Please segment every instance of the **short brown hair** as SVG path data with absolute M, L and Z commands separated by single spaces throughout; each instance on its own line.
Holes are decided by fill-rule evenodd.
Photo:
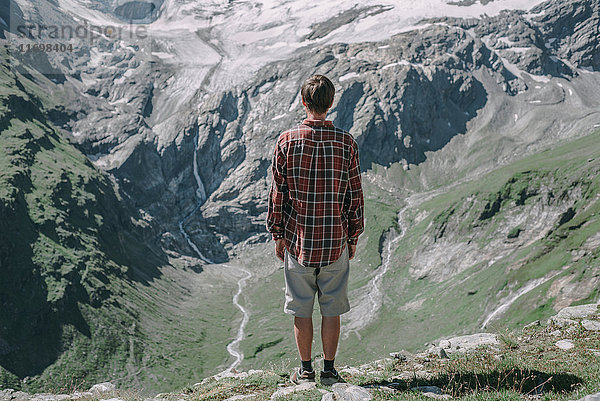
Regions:
M 335 93 L 335 88 L 333 84 L 326 76 L 317 74 L 310 77 L 303 84 L 301 90 L 301 96 L 309 110 L 322 114 L 326 112 L 331 107 Z

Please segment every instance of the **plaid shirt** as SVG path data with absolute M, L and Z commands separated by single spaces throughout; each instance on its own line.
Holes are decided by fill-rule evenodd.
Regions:
M 305 119 L 303 124 L 282 133 L 279 137 L 273 154 L 272 169 L 273 176 L 270 189 L 266 227 L 275 239 L 284 238 L 287 251 L 303 266 L 319 268 L 333 263 L 340 257 L 346 243 L 356 244 L 358 237 L 364 230 L 363 210 L 364 205 L 357 143 L 351 134 L 335 127 L 330 120 L 313 120 Z

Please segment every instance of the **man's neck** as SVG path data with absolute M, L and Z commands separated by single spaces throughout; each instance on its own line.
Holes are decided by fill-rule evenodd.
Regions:
M 320 114 L 316 114 L 311 112 L 307 112 L 307 119 L 312 120 L 326 120 L 326 113 Z

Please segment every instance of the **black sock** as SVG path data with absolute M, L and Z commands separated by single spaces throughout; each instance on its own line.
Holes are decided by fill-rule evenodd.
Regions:
M 301 361 L 302 365 L 302 370 L 307 372 L 311 372 L 313 371 L 312 364 L 311 360 L 307 360 L 309 361 Z
M 326 360 L 325 358 L 324 363 L 324 371 L 334 371 L 334 360 Z

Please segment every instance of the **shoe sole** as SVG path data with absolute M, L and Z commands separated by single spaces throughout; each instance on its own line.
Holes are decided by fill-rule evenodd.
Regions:
M 315 379 L 303 379 L 299 378 L 295 380 L 293 378 L 294 374 L 292 374 L 289 379 L 292 384 L 298 385 L 304 383 L 311 382 L 315 382 Z
M 320 381 L 322 385 L 329 386 L 333 385 L 333 384 L 341 382 L 341 380 L 340 379 L 332 378 L 322 378 Z

